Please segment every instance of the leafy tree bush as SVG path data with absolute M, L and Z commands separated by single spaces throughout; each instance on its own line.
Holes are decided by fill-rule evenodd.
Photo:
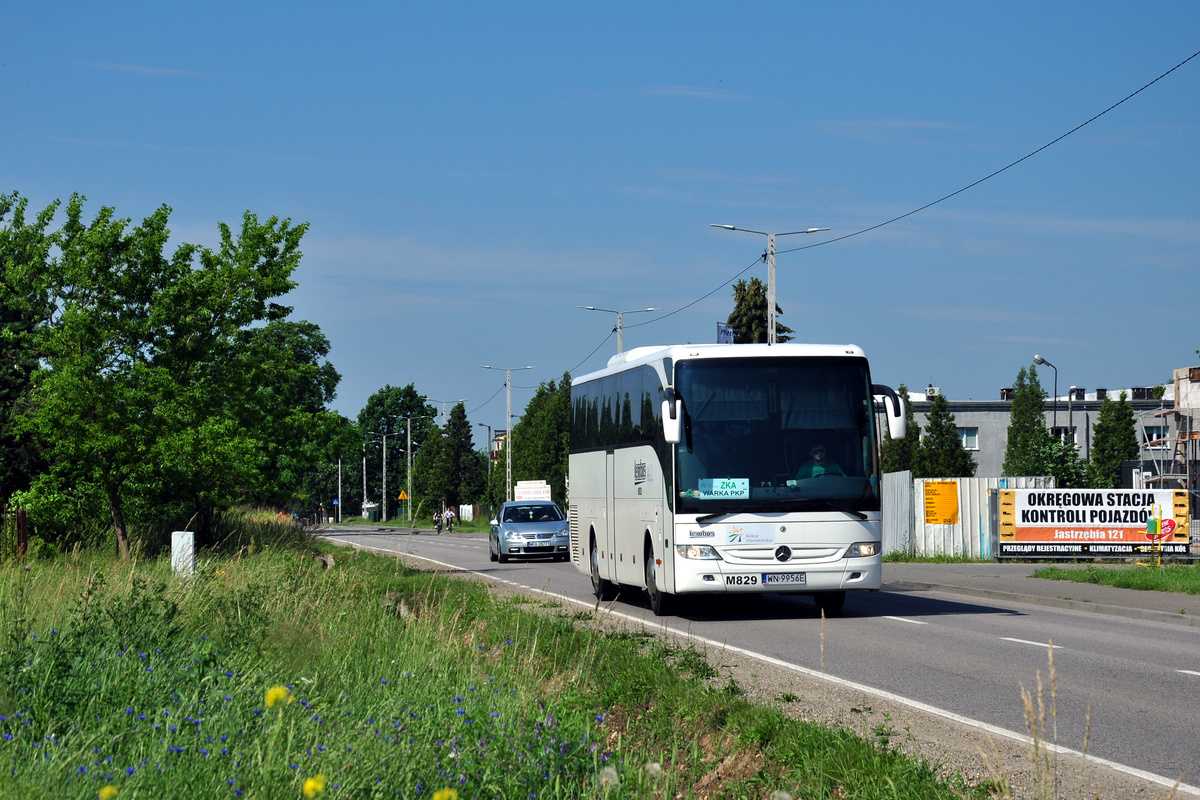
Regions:
M 904 401 L 905 407 L 906 435 L 903 439 L 893 440 L 890 436 L 890 430 L 884 425 L 884 438 L 881 444 L 881 462 L 884 473 L 914 470 L 920 443 L 920 429 L 915 422 L 915 415 L 906 385 L 902 381 L 897 390 L 899 397 Z
M 513 427 L 513 480 L 545 480 L 551 487 L 552 498 L 561 505 L 566 499 L 566 479 L 568 471 L 571 379 L 569 373 L 564 373 L 559 382 L 541 383 L 527 406 L 519 423 Z
M 976 466 L 974 459 L 964 447 L 953 416 L 949 411 L 949 403 L 943 395 L 939 394 L 933 398 L 927 417 L 927 427 L 916 454 L 913 475 L 920 478 L 952 478 L 973 476 Z
M 1103 401 L 1093 431 L 1091 450 L 1091 460 L 1087 468 L 1088 484 L 1091 488 L 1119 488 L 1122 482 L 1121 467 L 1123 461 L 1137 459 L 1140 454 L 1133 412 L 1126 398 L 1126 393 L 1122 390 L 1116 403 L 1107 396 Z
M 1007 433 L 1007 443 L 1003 465 L 1003 474 L 1007 476 L 1028 476 L 1045 474 L 1043 453 L 1050 435 L 1045 424 L 1045 393 L 1040 386 L 1036 370 L 1031 367 L 1027 369 L 1022 366 L 1013 385 L 1013 397 L 1010 409 L 1010 420 Z
M 734 297 L 735 307 L 727 319 L 727 323 L 733 330 L 735 344 L 754 343 L 765 343 L 767 339 L 767 306 L 766 287 L 760 279 L 752 278 L 748 280 L 739 280 L 734 286 Z M 776 303 L 776 338 L 778 342 L 786 342 L 792 339 L 793 330 L 781 324 L 777 317 L 783 310 Z

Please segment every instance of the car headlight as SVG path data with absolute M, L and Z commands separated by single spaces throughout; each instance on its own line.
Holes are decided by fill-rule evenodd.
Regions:
M 519 531 L 511 530 L 506 530 L 504 533 L 504 539 L 511 541 L 520 540 L 524 538 Z
M 561 538 L 569 538 L 569 529 L 562 529 L 556 533 L 556 537 Z
M 880 546 L 878 542 L 861 542 L 851 545 L 846 554 L 846 558 L 871 557 L 880 554 Z
M 699 560 L 723 560 L 714 547 L 710 545 L 694 544 L 683 544 L 681 545 L 676 545 L 676 552 L 683 558 Z

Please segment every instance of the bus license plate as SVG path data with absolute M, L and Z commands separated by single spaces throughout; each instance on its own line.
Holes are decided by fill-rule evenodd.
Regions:
M 762 576 L 763 585 L 802 584 L 806 584 L 806 573 L 787 573 L 769 574 L 769 573 Z

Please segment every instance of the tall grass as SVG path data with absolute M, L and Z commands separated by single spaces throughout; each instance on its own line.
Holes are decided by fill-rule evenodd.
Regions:
M 986 796 L 987 788 L 937 780 L 935 766 L 838 729 L 798 722 L 745 701 L 731 681 L 719 687 L 703 655 L 636 632 L 603 630 L 596 619 L 520 598 L 496 598 L 488 586 L 414 570 L 388 558 L 339 550 L 319 561 L 315 544 L 280 527 L 275 538 L 249 518 L 230 524 L 220 552 L 201 561 L 193 577 L 176 579 L 166 559 L 117 561 L 80 551 L 53 561 L 0 569 L 0 759 L 6 796 L 88 798 L 115 790 L 119 796 L 260 797 L 424 797 L 452 788 L 459 797 L 864 797 L 939 798 Z
M 1158 567 L 1112 567 L 1090 566 L 1080 569 L 1048 567 L 1035 571 L 1030 577 L 1104 585 L 1139 590 L 1200 594 L 1200 565 L 1171 564 Z

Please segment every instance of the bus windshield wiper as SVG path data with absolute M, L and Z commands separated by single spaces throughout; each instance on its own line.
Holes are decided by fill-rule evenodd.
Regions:
M 695 520 L 699 524 L 703 524 L 720 517 L 738 513 L 749 513 L 763 510 L 761 505 L 745 507 L 736 507 L 714 512 L 700 516 Z

